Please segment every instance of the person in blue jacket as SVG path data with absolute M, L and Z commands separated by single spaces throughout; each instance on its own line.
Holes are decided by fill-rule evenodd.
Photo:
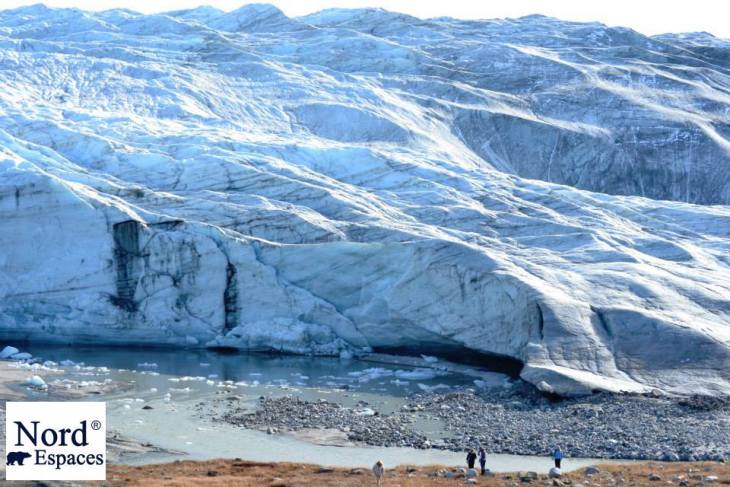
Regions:
M 485 466 L 486 462 L 486 453 L 483 447 L 480 446 L 478 450 L 478 458 L 481 470 L 481 475 L 485 475 L 486 474 L 486 470 Z
M 560 448 L 561 447 L 556 447 L 553 453 L 553 457 L 556 469 L 557 468 L 561 468 L 561 461 L 563 457 L 563 454 Z

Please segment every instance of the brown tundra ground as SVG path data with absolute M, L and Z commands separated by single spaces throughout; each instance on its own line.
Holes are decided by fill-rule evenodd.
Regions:
M 326 468 L 315 465 L 283 463 L 261 463 L 233 460 L 213 460 L 209 461 L 179 461 L 163 464 L 139 466 L 111 465 L 108 470 L 107 482 L 92 485 L 129 486 L 312 486 L 364 487 L 377 485 L 370 469 Z M 631 486 L 635 485 L 666 486 L 730 485 L 730 463 L 706 462 L 679 463 L 642 462 L 633 464 L 613 465 L 597 465 L 598 472 L 588 476 L 585 468 L 567 473 L 559 480 L 554 481 L 543 474 L 533 478 L 526 472 L 498 473 L 491 477 L 478 477 L 475 485 L 488 486 L 551 486 L 555 485 L 590 486 Z M 429 466 L 423 467 L 400 466 L 394 469 L 387 469 L 382 487 L 418 487 L 471 485 L 463 478 L 444 478 L 436 475 L 441 470 L 457 471 L 452 467 Z

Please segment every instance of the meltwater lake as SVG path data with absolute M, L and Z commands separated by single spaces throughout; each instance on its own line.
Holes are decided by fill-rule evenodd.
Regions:
M 46 362 L 48 369 L 45 379 L 55 391 L 83 400 L 103 400 L 107 402 L 108 430 L 141 443 L 155 446 L 164 451 L 124 454 L 117 461 L 135 464 L 171 461 L 177 459 L 241 458 L 245 460 L 301 462 L 335 466 L 370 467 L 377 459 L 386 459 L 388 465 L 406 464 L 421 465 L 433 464 L 464 465 L 463 453 L 437 449 L 418 449 L 407 447 L 376 447 L 330 439 L 330 432 L 309 432 L 306 436 L 283 431 L 273 434 L 216 421 L 216 405 L 233 396 L 241 407 L 255 412 L 261 397 L 272 398 L 294 396 L 303 400 L 336 402 L 344 407 L 362 409 L 364 414 L 387 414 L 400 409 L 411 395 L 419 392 L 459 390 L 478 387 L 489 388 L 510 387 L 508 375 L 468 368 L 462 373 L 453 371 L 444 363 L 431 357 L 415 357 L 403 364 L 369 360 L 193 350 L 22 345 L 22 349 Z M 533 470 L 546 473 L 552 462 L 545 457 L 490 454 L 488 466 L 492 471 Z M 594 459 L 570 459 L 569 469 L 607 461 Z M 413 426 L 423 431 L 441 432 L 439 423 L 424 421 Z M 42 400 L 43 392 L 29 392 Z

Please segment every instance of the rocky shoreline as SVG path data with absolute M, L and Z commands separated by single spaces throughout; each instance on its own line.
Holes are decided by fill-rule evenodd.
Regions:
M 435 448 L 458 451 L 482 445 L 491 453 L 527 455 L 548 455 L 556 444 L 570 457 L 678 461 L 730 460 L 730 400 L 698 397 L 681 398 L 646 395 L 597 394 L 589 397 L 559 400 L 538 394 L 528 388 L 517 387 L 512 390 L 477 393 L 472 390 L 444 393 L 431 392 L 411 396 L 399 411 L 383 414 L 376 406 L 361 402 L 355 407 L 346 407 L 329 400 L 305 401 L 295 396 L 261 397 L 257 408 L 243 407 L 231 400 L 220 400 L 226 404 L 213 419 L 246 428 L 262 430 L 272 434 L 313 429 L 332 429 L 344 432 L 349 440 L 374 446 L 402 446 L 420 448 Z M 423 432 L 419 426 L 425 421 L 442 425 L 440 434 Z

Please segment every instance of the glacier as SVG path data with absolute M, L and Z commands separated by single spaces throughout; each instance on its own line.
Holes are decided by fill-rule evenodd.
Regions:
M 730 42 L 700 33 L 647 37 L 629 29 L 568 22 L 540 16 L 497 20 L 420 19 L 381 10 L 330 10 L 291 19 L 272 6 L 253 4 L 228 13 L 209 7 L 150 15 L 120 9 L 96 12 L 35 6 L 0 11 L 0 338 L 8 340 L 230 348 L 344 356 L 382 350 L 471 353 L 517 363 L 521 378 L 567 396 L 610 391 L 730 395 Z

